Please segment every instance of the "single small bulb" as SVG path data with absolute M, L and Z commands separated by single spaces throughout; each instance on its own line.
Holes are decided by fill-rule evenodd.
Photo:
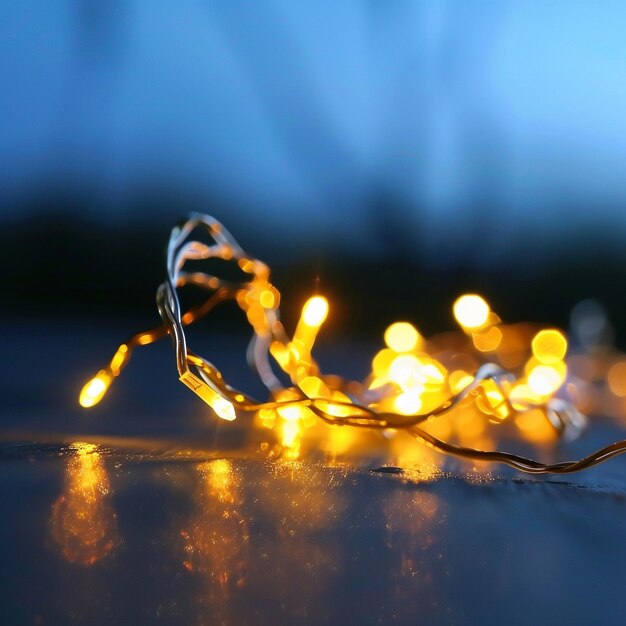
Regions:
M 302 313 L 302 320 L 307 326 L 314 327 L 319 327 L 325 320 L 327 316 L 329 308 L 328 302 L 326 298 L 322 296 L 314 296 L 305 303 Z
M 384 336 L 385 343 L 388 347 L 396 352 L 409 352 L 415 348 L 419 339 L 419 333 L 413 325 L 407 322 L 397 322 L 390 325 L 386 330 Z
M 466 294 L 458 298 L 454 303 L 453 310 L 455 318 L 462 327 L 470 329 L 474 329 L 482 327 L 487 321 L 489 316 L 490 310 L 489 306 L 485 300 L 480 296 L 475 294 Z
M 528 384 L 532 391 L 541 396 L 546 396 L 556 392 L 563 382 L 565 377 L 563 373 L 559 372 L 556 368 L 545 365 L 540 365 L 533 368 L 528 377 Z
M 411 354 L 402 354 L 394 359 L 390 365 L 389 370 L 389 379 L 395 383 L 402 387 L 414 387 L 423 385 L 424 379 L 424 375 L 422 371 L 421 363 L 417 357 Z
M 544 364 L 548 365 L 553 364 L 563 359 L 567 351 L 567 341 L 564 335 L 560 331 L 552 329 L 539 331 L 532 340 L 532 351 L 537 360 Z
M 395 409 L 400 413 L 404 415 L 411 415 L 419 412 L 423 404 L 420 390 L 413 390 L 404 392 L 397 396 L 394 401 Z
M 85 408 L 89 408 L 99 403 L 107 391 L 109 384 L 109 376 L 104 372 L 100 372 L 84 385 L 79 396 L 79 404 Z
M 233 421 L 236 419 L 236 415 L 233 404 L 226 399 L 220 396 L 216 396 L 210 404 L 211 407 L 220 418 L 229 421 Z
M 259 301 L 261 305 L 264 309 L 272 309 L 276 303 L 276 299 L 273 292 L 267 289 L 260 294 Z

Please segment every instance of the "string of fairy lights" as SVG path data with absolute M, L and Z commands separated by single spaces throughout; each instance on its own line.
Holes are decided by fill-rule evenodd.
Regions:
M 157 305 L 163 324 L 152 330 L 136 334 L 120 345 L 109 362 L 83 388 L 78 399 L 83 407 L 96 406 L 129 362 L 134 349 L 169 335 L 173 341 L 179 379 L 205 402 L 220 419 L 233 422 L 238 416 L 253 415 L 256 426 L 277 431 L 282 449 L 296 457 L 303 434 L 320 422 L 332 426 L 331 432 L 375 431 L 390 439 L 403 432 L 441 453 L 479 461 L 501 462 L 528 473 L 570 473 L 590 467 L 626 451 L 626 441 L 617 442 L 576 461 L 545 463 L 506 452 L 484 450 L 469 444 L 482 441 L 487 424 L 514 424 L 518 435 L 533 441 L 576 437 L 586 425 L 581 409 L 594 408 L 592 395 L 580 393 L 585 379 L 579 364 L 567 365 L 568 341 L 560 329 L 537 329 L 527 325 L 505 325 L 480 295 L 466 294 L 457 299 L 452 310 L 462 332 L 444 334 L 427 340 L 408 322 L 395 322 L 384 333 L 385 346 L 373 357 L 370 376 L 360 382 L 322 373 L 312 354 L 316 338 L 330 310 L 326 297 L 317 294 L 306 301 L 296 328 L 291 338 L 280 321 L 280 293 L 270 282 L 269 266 L 246 254 L 220 222 L 204 214 L 193 214 L 171 231 L 166 257 L 166 278 L 157 291 Z M 236 301 L 253 331 L 247 360 L 269 392 L 269 401 L 259 401 L 230 386 L 213 363 L 189 349 L 184 328 L 206 316 L 216 305 L 227 300 Z M 231 280 L 192 267 L 194 261 L 218 260 L 234 264 L 243 278 Z M 199 306 L 183 312 L 178 291 L 191 284 L 207 295 Z M 612 389 L 621 385 L 618 367 L 626 374 L 626 362 L 604 363 Z

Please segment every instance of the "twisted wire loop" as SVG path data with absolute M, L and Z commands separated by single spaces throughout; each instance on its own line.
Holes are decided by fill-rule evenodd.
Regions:
M 437 407 L 409 414 L 379 409 L 376 401 L 371 402 L 372 390 L 362 383 L 324 376 L 311 355 L 311 348 L 326 313 L 320 313 L 311 321 L 301 321 L 291 341 L 280 321 L 279 306 L 281 293 L 269 282 L 270 270 L 266 264 L 247 255 L 221 223 L 205 214 L 192 214 L 172 230 L 166 252 L 166 278 L 157 291 L 157 304 L 163 325 L 135 334 L 119 347 L 108 364 L 82 389 L 81 404 L 91 406 L 99 402 L 110 385 L 128 363 L 135 347 L 149 344 L 169 334 L 174 344 L 177 370 L 180 380 L 203 400 L 221 418 L 232 421 L 239 415 L 293 407 L 305 409 L 328 424 L 374 429 L 403 429 L 420 442 L 442 453 L 470 460 L 503 463 L 526 473 L 573 473 L 601 463 L 626 451 L 626 441 L 616 442 L 579 460 L 549 464 L 502 451 L 486 451 L 446 442 L 427 431 L 423 426 L 426 422 L 449 413 L 466 399 L 472 397 L 490 401 L 483 386 L 488 380 L 496 385 L 508 412 L 512 414 L 539 409 L 560 437 L 569 438 L 577 436 L 585 425 L 584 417 L 570 404 L 559 398 L 550 398 L 544 402 L 518 401 L 512 403 L 505 384 L 513 375 L 497 365 L 489 363 L 480 367 L 469 384 L 450 396 Z M 213 363 L 189 350 L 184 328 L 205 317 L 218 303 L 234 299 L 246 315 L 253 332 L 247 355 L 249 363 L 273 397 L 271 401 L 261 402 L 230 386 Z M 227 280 L 203 271 L 185 271 L 186 263 L 211 259 L 235 263 L 245 278 L 239 281 Z M 189 285 L 199 287 L 209 294 L 201 305 L 183 313 L 178 294 L 179 289 Z M 312 377 L 331 390 L 320 394 L 311 393 L 302 382 Z M 270 355 L 280 372 L 291 380 L 289 394 L 272 367 Z M 192 237 L 196 230 L 204 231 L 212 242 L 207 244 Z

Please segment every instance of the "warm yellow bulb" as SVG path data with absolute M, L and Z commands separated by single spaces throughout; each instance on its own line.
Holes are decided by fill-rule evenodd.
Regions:
M 326 384 L 319 377 L 313 376 L 308 376 L 298 382 L 298 385 L 303 392 L 310 398 L 326 398 L 330 397 L 330 391 Z
M 272 309 L 276 303 L 276 299 L 273 292 L 267 289 L 261 292 L 259 297 L 259 301 L 261 305 L 264 309 Z
M 91 407 L 99 403 L 107 391 L 110 382 L 110 378 L 104 371 L 100 372 L 84 385 L 79 396 L 79 402 L 82 407 L 87 408 Z
M 565 377 L 564 373 L 553 367 L 545 365 L 539 365 L 532 369 L 528 376 L 528 385 L 532 391 L 541 396 L 547 396 L 557 391 L 563 382 Z
M 537 360 L 544 364 L 548 365 L 553 364 L 563 359 L 567 350 L 567 341 L 563 333 L 557 330 L 549 329 L 551 330 L 543 330 L 536 334 L 532 341 L 532 351 Z
M 376 378 L 385 378 L 388 374 L 389 368 L 391 364 L 397 356 L 396 352 L 388 348 L 385 348 L 377 353 L 372 361 L 372 372 Z
M 484 413 L 499 420 L 505 420 L 509 415 L 509 407 L 507 403 L 506 398 L 502 391 L 493 380 L 487 380 L 480 385 L 485 395 L 478 395 L 476 402 L 477 407 Z
M 122 344 L 118 349 L 112 359 L 109 365 L 110 370 L 114 376 L 118 376 L 120 372 L 122 367 L 129 357 L 128 351 L 128 347 L 126 344 Z
M 460 325 L 465 328 L 473 329 L 482 327 L 487 321 L 489 316 L 490 310 L 489 306 L 485 300 L 480 296 L 475 294 L 467 294 L 458 298 L 453 305 L 453 310 L 455 318 Z
M 421 370 L 421 363 L 416 356 L 408 354 L 403 354 L 395 358 L 390 365 L 389 370 L 389 379 L 404 388 L 409 387 L 423 386 L 424 376 Z
M 470 375 L 463 370 L 456 370 L 451 373 L 448 380 L 451 389 L 455 394 L 460 392 L 468 386 L 474 381 L 474 377 Z
M 327 316 L 329 308 L 328 302 L 326 298 L 322 296 L 314 296 L 305 303 L 302 313 L 302 320 L 308 327 L 319 327 L 325 320 Z
M 388 347 L 396 352 L 409 352 L 415 348 L 419 340 L 419 336 L 418 332 L 413 325 L 407 322 L 397 322 L 390 325 L 385 332 L 384 337 L 385 342 Z
M 410 390 L 397 395 L 394 401 L 395 410 L 404 415 L 411 415 L 419 412 L 422 407 L 423 403 L 420 390 Z
M 519 383 L 514 386 L 509 395 L 509 398 L 514 409 L 521 411 L 527 409 L 529 405 L 540 404 L 542 400 L 542 396 L 538 394 L 529 384 L 523 383 Z
M 211 407 L 218 416 L 219 417 L 227 421 L 233 421 L 236 419 L 236 415 L 234 407 L 232 403 L 226 399 L 216 394 L 215 398 L 211 400 L 210 405 Z

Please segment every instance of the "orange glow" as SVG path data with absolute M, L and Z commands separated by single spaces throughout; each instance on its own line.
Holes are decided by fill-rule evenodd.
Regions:
M 274 307 L 276 302 L 275 295 L 269 290 L 263 290 L 259 298 L 259 301 L 262 307 L 266 309 L 270 309 Z
M 201 604 L 207 603 L 211 608 L 211 618 L 218 624 L 239 623 L 236 613 L 236 603 L 227 601 L 245 584 L 248 573 L 248 544 L 249 532 L 246 520 L 241 511 L 242 501 L 240 480 L 227 458 L 197 464 L 197 483 L 191 516 L 184 522 L 180 532 L 181 543 L 178 547 L 183 566 L 189 575 L 198 577 Z
M 328 314 L 329 307 L 327 299 L 322 296 L 314 296 L 305 303 L 302 313 L 302 320 L 308 327 L 320 327 L 325 320 Z
M 372 369 L 373 373 L 376 378 L 381 378 L 385 377 L 392 363 L 397 355 L 392 349 L 383 349 L 377 353 L 372 362 Z
M 474 333 L 472 337 L 475 348 L 481 352 L 493 352 L 497 350 L 502 340 L 502 331 L 497 326 L 493 326 L 483 333 Z
M 339 426 L 332 425 L 328 427 L 327 436 L 325 443 L 325 451 L 329 454 L 332 461 L 336 461 L 338 456 L 343 455 L 355 446 L 359 438 L 359 434 L 352 429 Z
M 122 367 L 127 357 L 128 351 L 128 347 L 126 344 L 122 344 L 118 349 L 111 361 L 110 365 L 110 369 L 113 376 L 119 375 L 121 367 Z
M 454 393 L 458 393 L 469 385 L 474 381 L 474 377 L 470 375 L 463 370 L 456 370 L 450 374 L 449 379 L 450 388 Z
M 514 409 L 522 411 L 525 410 L 529 405 L 538 404 L 542 401 L 542 396 L 535 391 L 533 389 L 529 384 L 521 383 L 514 386 L 510 394 L 510 400 Z
M 567 351 L 567 341 L 564 335 L 559 330 L 543 330 L 536 334 L 532 341 L 532 351 L 535 358 L 543 364 L 550 365 L 558 362 L 564 358 Z
M 211 494 L 218 500 L 225 503 L 233 503 L 235 499 L 234 495 L 233 476 L 232 466 L 230 461 L 226 459 L 218 459 L 207 464 L 207 471 L 205 475 L 208 480 Z
M 277 423 L 279 430 L 280 442 L 283 448 L 284 457 L 292 459 L 297 459 L 300 455 L 302 435 L 311 422 L 311 415 L 308 409 L 298 404 L 294 403 L 285 405 L 275 409 L 281 420 Z M 294 392 L 290 390 L 282 390 L 277 396 L 277 400 L 285 401 L 298 399 L 298 395 Z
M 516 416 L 515 423 L 526 439 L 536 443 L 543 443 L 553 441 L 556 437 L 556 431 L 549 423 L 542 411 L 536 409 Z
M 404 392 L 397 396 L 394 401 L 395 408 L 400 414 L 409 415 L 418 413 L 422 407 L 423 403 L 421 398 L 421 394 L 419 390 L 413 390 Z
M 490 310 L 489 306 L 485 300 L 480 296 L 475 294 L 467 294 L 458 298 L 453 305 L 453 309 L 454 315 L 458 323 L 464 328 L 471 330 L 481 328 L 488 321 Z
M 285 348 L 289 353 L 289 359 L 279 357 L 279 363 L 291 377 L 294 382 L 307 376 L 314 370 L 310 354 L 321 326 L 328 315 L 329 307 L 327 299 L 322 296 L 310 297 L 303 307 L 301 315 L 292 340 Z M 282 365 L 286 360 L 286 368 Z
M 479 438 L 485 432 L 487 425 L 486 420 L 481 415 L 471 411 L 465 411 L 459 415 L 457 419 L 456 429 L 460 438 L 466 441 L 473 443 L 475 439 Z
M 202 398 L 220 418 L 228 421 L 232 421 L 236 419 L 236 413 L 233 403 L 216 391 L 201 378 L 195 374 L 190 369 L 180 374 L 179 379 Z M 233 394 L 236 397 L 241 394 Z
M 233 404 L 226 399 L 216 394 L 216 396 L 210 404 L 211 407 L 220 418 L 227 421 L 232 421 L 236 419 L 236 415 L 235 410 Z
M 494 381 L 485 381 L 481 386 L 481 391 L 477 397 L 477 405 L 480 410 L 486 414 L 499 420 L 503 420 L 509 416 L 510 412 L 506 397 L 502 391 Z
M 565 380 L 566 374 L 566 369 L 564 365 L 562 367 L 543 365 L 538 365 L 531 370 L 528 376 L 528 385 L 534 393 L 540 396 L 549 396 L 558 390 Z
M 54 503 L 52 511 L 52 536 L 64 556 L 68 561 L 89 567 L 108 555 L 118 544 L 116 515 L 110 503 L 111 488 L 104 464 L 95 445 L 84 443 L 76 443 L 72 445 L 73 452 L 68 461 L 63 495 Z
M 94 406 L 100 402 L 104 396 L 111 382 L 111 376 L 102 369 L 97 375 L 86 383 L 82 389 L 79 398 L 79 402 L 82 407 L 87 408 Z
M 387 328 L 384 335 L 384 339 L 387 346 L 392 350 L 399 353 L 404 352 L 409 352 L 413 350 L 417 347 L 420 337 L 418 332 L 413 325 L 407 322 L 396 322 Z
M 270 282 L 270 267 L 246 254 L 216 220 L 194 213 L 183 227 L 174 228 L 168 249 L 167 274 L 156 295 L 163 324 L 153 329 L 135 334 L 119 347 L 108 364 L 83 386 L 78 402 L 86 408 L 98 403 L 127 364 L 134 349 L 168 336 L 174 340 L 178 377 L 222 419 L 232 421 L 239 415 L 252 415 L 255 425 L 275 431 L 273 442 L 266 431 L 261 449 L 270 455 L 296 459 L 314 445 L 326 452 L 362 442 L 367 436 L 376 445 L 395 447 L 396 434 L 403 430 L 435 450 L 480 461 L 484 457 L 471 447 L 476 441 L 497 445 L 497 432 L 510 432 L 516 426 L 519 435 L 533 442 L 544 442 L 554 433 L 574 435 L 583 428 L 581 411 L 626 417 L 626 402 L 607 395 L 607 385 L 614 396 L 626 399 L 626 359 L 604 344 L 599 351 L 576 346 L 577 353 L 568 355 L 568 341 L 563 331 L 524 323 L 504 324 L 485 299 L 474 292 L 459 296 L 453 303 L 453 314 L 461 330 L 424 338 L 409 321 L 395 321 L 384 331 L 384 346 L 373 356 L 370 371 L 356 381 L 322 371 L 312 352 L 318 335 L 329 314 L 329 301 L 320 294 L 306 300 L 293 336 L 280 320 L 280 293 Z M 246 356 L 268 394 L 257 399 L 230 386 L 213 364 L 188 348 L 184 328 L 208 314 L 215 304 L 228 300 L 237 302 L 254 334 Z M 534 460 L 513 460 L 509 455 L 495 451 L 492 458 L 528 472 L 576 471 L 587 464 L 544 464 Z M 183 268 L 186 262 L 212 259 L 233 264 L 240 279 Z M 183 311 L 179 290 L 188 285 L 199 287 L 210 294 L 198 307 Z M 600 451 L 589 459 L 593 465 L 609 457 Z M 352 430 L 339 431 L 328 425 L 350 426 Z M 615 452 L 626 452 L 626 443 L 618 443 Z M 195 240 L 193 232 L 204 229 L 203 238 Z M 336 440 L 329 446 L 323 437 Z M 568 426 L 561 429 L 557 419 Z
M 610 389 L 617 397 L 626 397 L 626 361 L 619 361 L 613 364 L 609 370 L 607 378 Z
M 307 376 L 298 383 L 298 385 L 306 395 L 312 398 L 331 398 L 331 393 L 327 385 L 319 378 L 315 376 Z
M 424 377 L 420 361 L 415 355 L 403 354 L 394 358 L 390 366 L 388 374 L 391 381 L 397 383 L 401 388 L 418 387 L 422 385 L 424 381 Z

